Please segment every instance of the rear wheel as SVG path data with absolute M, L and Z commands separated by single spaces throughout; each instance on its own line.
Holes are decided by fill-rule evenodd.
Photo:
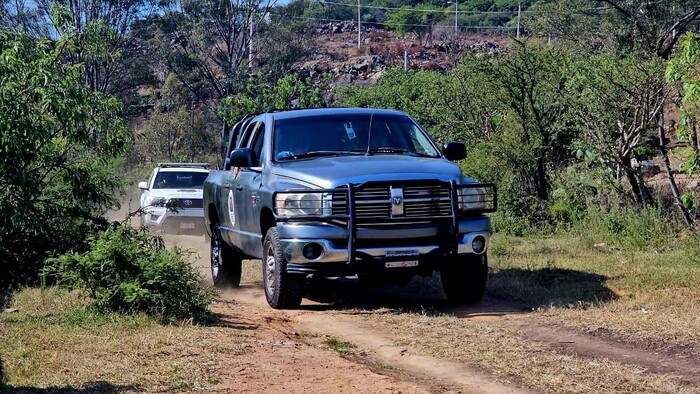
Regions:
M 215 226 L 210 240 L 211 268 L 212 279 L 214 286 L 222 288 L 225 287 L 237 287 L 240 285 L 242 270 L 242 256 L 223 241 L 221 236 L 221 232 L 217 225 Z
M 263 283 L 268 304 L 273 308 L 278 309 L 286 309 L 298 307 L 301 303 L 303 287 L 305 280 L 305 275 L 295 274 L 291 274 L 287 272 L 287 262 L 281 249 L 278 230 L 274 227 L 268 230 L 264 241 L 262 266 L 263 274 Z
M 482 298 L 485 292 L 488 274 L 488 266 L 486 253 L 480 256 L 459 256 L 441 269 L 441 280 L 443 289 L 449 301 L 455 304 L 469 304 L 478 303 Z

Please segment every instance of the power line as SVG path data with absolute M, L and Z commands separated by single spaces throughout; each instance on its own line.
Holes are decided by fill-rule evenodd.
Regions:
M 403 10 L 415 12 L 432 13 L 442 13 L 451 14 L 455 13 L 464 14 L 489 14 L 502 15 L 506 14 L 517 15 L 518 11 L 516 10 L 492 11 L 470 10 L 458 10 L 458 11 L 438 9 L 420 9 L 406 6 L 400 7 L 377 6 L 369 5 L 362 5 L 361 8 L 371 9 L 388 10 L 392 11 Z M 573 10 L 569 10 L 568 14 L 577 14 L 594 11 L 604 11 L 614 9 L 611 7 L 597 7 L 593 8 L 589 8 Z M 322 0 L 320 0 L 317 4 L 326 5 L 336 5 L 348 7 L 357 8 L 355 4 Z M 552 13 L 552 11 L 547 11 L 529 10 L 530 9 L 521 11 L 521 13 L 538 14 L 543 14 Z
M 347 22 L 353 24 L 357 22 L 353 20 L 339 19 L 318 18 L 306 17 L 295 17 L 291 19 L 302 21 L 306 21 L 329 22 Z M 516 29 L 516 27 L 510 26 L 462 26 L 458 26 L 463 29 L 502 29 L 511 30 Z M 436 24 L 406 24 L 396 23 L 392 26 L 424 27 L 430 27 L 441 26 Z M 365 22 L 372 25 L 381 25 L 385 26 L 388 24 L 384 22 Z

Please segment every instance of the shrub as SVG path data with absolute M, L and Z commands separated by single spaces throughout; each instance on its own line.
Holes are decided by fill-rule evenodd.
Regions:
M 49 261 L 49 265 L 45 272 L 45 276 L 55 276 L 59 284 L 72 289 L 83 287 L 94 301 L 94 305 L 99 311 L 129 313 L 142 312 L 167 320 L 177 320 L 188 319 L 200 320 L 208 316 L 206 309 L 214 297 L 211 289 L 203 288 L 198 283 L 202 276 L 187 262 L 188 253 L 176 247 L 168 251 L 164 246 L 162 238 L 151 235 L 146 229 L 135 229 L 123 224 L 116 224 L 90 241 L 90 250 L 81 254 L 77 253 L 65 254 Z

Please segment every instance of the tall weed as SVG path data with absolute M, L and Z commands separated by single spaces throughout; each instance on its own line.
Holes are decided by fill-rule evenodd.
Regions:
M 589 212 L 585 219 L 578 222 L 572 227 L 572 231 L 581 237 L 591 246 L 603 243 L 618 247 L 638 250 L 650 247 L 658 249 L 666 248 L 672 244 L 680 227 L 680 223 L 671 215 L 659 209 L 649 208 L 643 209 L 622 208 L 606 212 L 597 209 Z

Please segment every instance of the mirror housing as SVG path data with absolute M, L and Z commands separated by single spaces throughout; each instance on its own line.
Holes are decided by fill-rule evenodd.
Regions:
M 148 189 L 148 185 L 147 182 L 143 181 L 142 181 L 138 183 L 138 188 L 143 191 L 147 190 Z
M 255 166 L 257 161 L 256 154 L 252 149 L 248 148 L 239 148 L 232 151 L 229 158 L 228 163 L 225 164 L 230 167 L 242 167 L 246 168 Z
M 467 152 L 466 147 L 463 143 L 459 142 L 446 142 L 443 147 L 443 154 L 445 158 L 451 161 L 458 161 L 467 158 Z

